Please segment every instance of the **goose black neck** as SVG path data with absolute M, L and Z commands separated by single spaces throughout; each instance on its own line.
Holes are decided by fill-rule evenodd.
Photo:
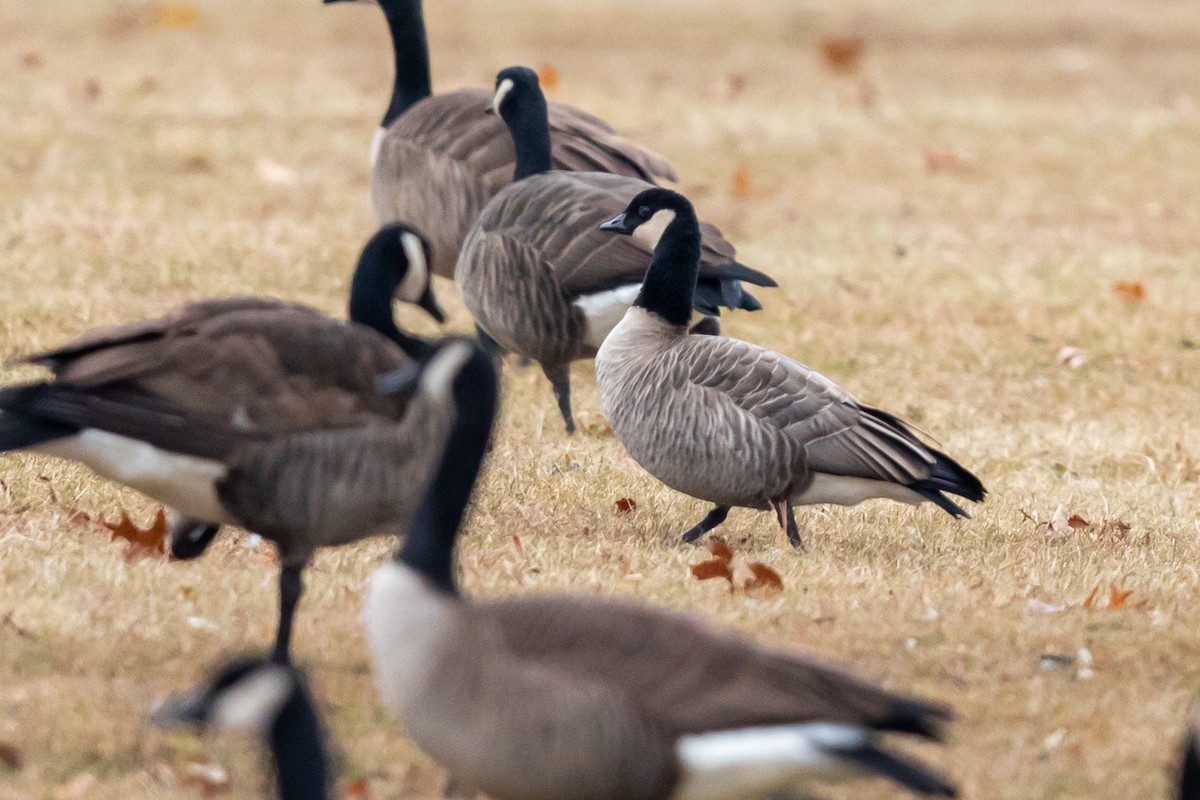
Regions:
M 396 253 L 389 253 L 381 240 L 377 238 L 372 240 L 363 251 L 352 279 L 349 303 L 349 318 L 352 322 L 370 327 L 393 341 L 408 355 L 419 360 L 427 358 L 435 350 L 432 345 L 420 338 L 404 333 L 396 324 L 392 304 L 392 299 L 404 275 L 396 268 L 400 255 Z
M 547 104 L 541 92 L 537 90 L 526 93 L 519 97 L 513 97 L 509 102 L 512 108 L 506 111 L 504 118 L 513 139 L 516 158 L 514 181 L 549 171 L 552 167 L 551 143 Z
M 328 800 L 328 764 L 319 721 L 307 689 L 300 685 L 279 714 L 270 731 L 270 747 L 274 759 L 279 795 L 283 800 Z
M 685 202 L 674 208 L 675 216 L 665 229 L 655 248 L 653 260 L 634 305 L 646 309 L 673 325 L 686 326 L 691 318 L 699 268 L 701 236 L 696 215 L 690 204 Z
M 421 0 L 385 0 L 381 5 L 387 21 L 393 44 L 395 64 L 395 77 L 391 101 L 381 125 L 387 127 L 413 105 L 431 94 L 431 83 L 428 45 L 422 11 Z
M 451 595 L 458 594 L 453 577 L 453 556 L 456 537 L 469 503 L 489 442 L 497 405 L 497 375 L 490 356 L 477 348 L 454 381 L 453 394 L 456 418 L 445 448 L 440 466 L 417 513 L 414 524 L 396 558 L 400 562 L 422 574 L 433 586 Z

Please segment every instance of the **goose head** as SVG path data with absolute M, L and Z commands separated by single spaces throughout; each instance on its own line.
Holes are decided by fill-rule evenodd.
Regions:
M 490 114 L 498 115 L 507 121 L 514 118 L 534 100 L 544 102 L 537 73 L 528 67 L 514 66 L 503 69 L 497 74 L 492 102 L 486 111 Z
M 391 223 L 383 227 L 373 235 L 364 247 L 357 265 L 351 289 L 350 312 L 351 319 L 370 324 L 375 316 L 385 312 L 390 319 L 390 300 L 394 299 L 417 305 L 439 323 L 445 322 L 445 316 L 437 301 L 432 289 L 432 276 L 429 268 L 432 258 L 431 247 L 423 235 L 413 227 L 403 223 Z M 381 297 L 389 299 L 386 305 L 380 302 Z
M 189 691 L 174 695 L 153 713 L 150 721 L 158 727 L 166 728 L 188 725 L 220 731 L 250 732 L 262 735 L 270 731 L 286 707 L 306 691 L 302 677 L 294 668 L 259 658 L 242 658 L 227 664 L 216 671 L 207 682 Z
M 681 195 L 671 190 L 656 187 L 642 191 L 631 200 L 623 212 L 601 224 L 599 229 L 624 235 L 634 235 L 643 226 L 649 226 L 657 234 L 653 238 L 657 241 L 662 232 L 681 210 L 693 214 L 691 203 Z

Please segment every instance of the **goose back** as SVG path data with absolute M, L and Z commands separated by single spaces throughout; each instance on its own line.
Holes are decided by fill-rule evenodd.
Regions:
M 419 224 L 433 246 L 435 274 L 452 278 L 464 236 L 489 200 L 512 181 L 516 150 L 502 120 L 484 113 L 491 101 L 491 93 L 481 89 L 464 89 L 431 96 L 415 104 L 391 124 L 382 140 L 372 175 L 372 201 L 379 221 L 411 220 Z M 556 169 L 609 172 L 652 182 L 677 180 L 669 163 L 657 154 L 622 137 L 600 119 L 578 109 L 553 102 L 549 106 L 553 163 Z
M 598 222 L 621 211 L 649 183 L 626 176 L 596 173 L 554 171 L 526 178 L 501 190 L 482 212 L 467 236 L 455 275 L 466 305 L 489 333 L 508 348 L 545 363 L 592 356 L 610 329 L 589 330 L 589 321 L 578 301 L 642 282 L 652 260 L 656 234 L 639 237 L 617 237 L 600 230 Z M 712 224 L 702 223 L 702 271 L 735 262 L 735 249 Z M 632 302 L 632 295 L 624 300 L 622 308 Z

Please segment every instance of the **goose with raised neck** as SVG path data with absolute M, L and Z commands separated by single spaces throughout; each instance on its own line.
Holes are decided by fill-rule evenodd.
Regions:
M 947 494 L 979 503 L 986 493 L 979 479 L 946 454 L 923 443 L 899 417 L 862 404 L 830 380 L 795 360 L 757 345 L 721 336 L 688 337 L 683 326 L 694 290 L 701 238 L 690 203 L 676 191 L 654 188 L 635 196 L 624 211 L 599 227 L 606 231 L 631 236 L 661 212 L 675 215 L 661 237 L 638 299 L 598 350 L 595 370 L 603 407 L 617 438 L 636 461 L 667 486 L 715 504 L 706 517 L 682 535 L 690 543 L 722 523 L 733 506 L 772 510 L 792 545 L 802 545 L 793 506 L 819 504 L 853 505 L 878 497 L 916 505 L 929 500 L 956 518 L 968 516 Z
M 435 351 L 431 345 L 400 330 L 392 314 L 393 298 L 419 305 L 440 320 L 441 314 L 429 286 L 428 249 L 415 229 L 395 223 L 379 231 L 364 247 L 352 283 L 349 325 L 308 307 L 268 298 L 238 297 L 192 303 L 155 320 L 89 333 L 69 345 L 28 358 L 54 373 L 48 380 L 0 388 L 0 452 L 25 449 L 84 463 L 100 475 L 140 491 L 172 509 L 169 549 L 179 559 L 202 555 L 225 523 L 259 532 L 278 546 L 280 603 L 274 657 L 288 662 L 293 620 L 303 588 L 302 571 L 316 549 L 405 529 L 424 495 L 424 487 L 438 463 L 452 414 L 447 402 L 395 388 Z
M 815 785 L 861 775 L 883 777 L 917 793 L 953 797 L 955 788 L 932 769 L 885 749 L 883 737 L 892 732 L 937 740 L 950 712 L 941 706 L 888 692 L 828 666 L 717 631 L 695 619 L 628 602 L 570 594 L 476 600 L 458 591 L 453 553 L 488 442 L 495 410 L 495 374 L 491 359 L 478 349 L 456 349 L 442 347 L 421 376 L 422 390 L 453 397 L 455 424 L 442 462 L 401 548 L 370 580 L 364 615 L 377 678 L 386 705 L 403 719 L 406 733 L 455 778 L 499 800 L 726 800 L 806 795 Z
M 551 141 L 546 102 L 535 71 L 518 65 L 497 74 L 491 108 L 508 127 L 517 157 L 514 183 L 497 194 L 483 210 L 465 239 L 455 274 L 464 302 L 484 334 L 504 349 L 538 363 L 549 380 L 568 434 L 575 430 L 570 388 L 570 362 L 592 357 L 638 293 L 664 229 L 668 214 L 643 227 L 636 238 L 618 240 L 597 230 L 598 222 L 622 210 L 631 198 L 654 184 L 636 178 L 595 172 L 551 170 Z M 772 278 L 737 262 L 735 249 L 714 226 L 694 220 L 692 224 L 700 232 L 700 263 L 691 305 L 699 317 L 694 331 L 718 332 L 720 309 L 758 310 L 762 307 L 743 285 L 775 286 Z

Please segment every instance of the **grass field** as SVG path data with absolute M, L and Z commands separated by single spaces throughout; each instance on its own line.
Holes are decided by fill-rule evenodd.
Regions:
M 627 595 L 698 613 L 762 639 L 846 662 L 863 676 L 952 703 L 960 714 L 949 748 L 919 751 L 960 780 L 967 798 L 1165 798 L 1184 713 L 1200 681 L 1200 424 L 1200 59 L 1200 16 L 1193 0 L 1061 0 L 1051 3 L 706 1 L 428 0 L 436 86 L 490 85 L 496 69 L 514 63 L 556 67 L 562 84 L 551 96 L 589 109 L 672 158 L 700 210 L 738 244 L 743 261 L 779 277 L 781 289 L 761 292 L 765 314 L 728 316 L 725 330 L 803 359 L 869 402 L 909 417 L 981 476 L 993 494 L 970 521 L 957 522 L 928 506 L 809 509 L 798 515 L 809 551 L 792 553 L 768 515 L 735 510 L 724 532 L 733 546 L 781 572 L 784 592 L 750 597 L 688 575 L 705 552 L 675 542 L 706 508 L 655 483 L 606 434 L 589 362 L 574 368 L 580 435 L 567 439 L 542 376 L 510 365 L 498 441 L 461 548 L 465 585 L 475 594 L 561 590 Z M 386 102 L 391 72 L 387 35 L 377 9 L 280 0 L 170 5 L 50 1 L 0 5 L 0 361 L 64 341 L 89 328 L 155 315 L 186 300 L 239 293 L 278 295 L 342 315 L 349 268 L 374 223 L 368 204 L 367 142 Z M 187 765 L 208 758 L 232 774 L 229 798 L 257 797 L 265 787 L 254 743 L 159 734 L 143 723 L 150 703 L 195 681 L 222 653 L 266 646 L 275 627 L 275 571 L 270 550 L 228 535 L 199 563 L 129 562 L 101 529 L 71 514 L 152 516 L 154 505 L 68 464 L 24 456 L 0 456 L 0 740 L 19 747 L 24 765 L 0 773 L 0 799 L 200 797 Z M 378 706 L 359 622 L 361 588 L 388 545 L 379 541 L 322 554 L 310 574 L 294 645 L 321 698 L 344 780 L 368 778 L 371 798 L 439 797 L 443 777 Z M 818 41 L 847 33 L 866 37 L 861 72 L 841 75 L 821 64 Z M 891 797 L 885 784 L 829 790 L 828 798 Z M 456 331 L 471 322 L 449 284 L 439 286 Z M 1087 361 L 1074 370 L 1056 358 L 1064 345 L 1083 349 Z M 1076 654 L 1076 663 L 1043 669 L 1042 653 Z M 1111 586 L 1131 591 L 1124 609 L 1107 609 Z M 3 367 L 5 382 L 38 374 L 29 368 Z M 614 502 L 633 497 L 637 512 L 618 516 Z M 1064 526 L 1073 513 L 1093 526 Z

